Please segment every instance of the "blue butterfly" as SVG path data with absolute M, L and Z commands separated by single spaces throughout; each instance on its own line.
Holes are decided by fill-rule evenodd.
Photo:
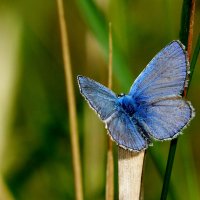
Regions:
M 97 113 L 101 119 L 106 125 L 108 132 L 111 137 L 117 144 L 125 149 L 136 151 L 140 151 L 146 149 L 151 143 L 152 138 L 156 140 L 170 140 L 178 136 L 183 128 L 187 126 L 189 122 L 194 116 L 194 110 L 190 102 L 184 100 L 181 96 L 185 87 L 187 86 L 187 79 L 189 64 L 186 51 L 184 47 L 180 41 L 172 41 L 154 57 L 143 71 L 134 82 L 128 94 L 117 95 L 106 87 L 95 81 L 83 76 L 78 76 L 77 78 L 81 94 L 83 95 L 89 104 Z

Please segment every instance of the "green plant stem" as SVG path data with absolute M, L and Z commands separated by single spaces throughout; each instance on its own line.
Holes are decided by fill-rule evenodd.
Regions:
M 158 154 L 158 152 L 153 152 L 155 151 L 154 148 L 151 148 L 148 152 L 148 153 L 152 160 L 156 169 L 160 176 L 161 180 L 163 180 L 163 177 L 165 172 L 164 169 L 165 171 L 164 161 L 161 154 Z M 171 182 L 171 186 L 169 191 L 169 195 L 171 200 L 176 200 L 177 198 L 177 196 L 173 182 Z
M 189 55 L 191 55 L 192 37 L 193 33 L 194 15 L 193 17 L 195 10 L 195 1 L 193 0 L 184 0 L 183 2 L 182 11 L 181 22 L 180 35 L 180 39 L 183 44 L 187 47 L 190 46 L 190 48 L 188 54 Z M 177 138 L 173 140 L 172 140 L 170 145 L 170 149 L 169 151 L 167 165 L 165 173 L 162 191 L 160 200 L 165 200 L 167 197 L 168 192 L 169 188 L 170 179 L 176 151 L 177 144 L 178 142 L 178 138 Z M 185 88 L 183 96 L 186 96 L 187 92 L 187 91 Z
M 169 184 L 171 175 L 172 169 L 173 164 L 176 150 L 178 140 L 177 139 L 173 139 L 175 140 L 172 140 L 170 144 L 170 148 L 168 156 L 167 165 L 164 178 L 163 186 L 160 200 L 165 200 L 167 197 L 168 192 L 169 188 Z

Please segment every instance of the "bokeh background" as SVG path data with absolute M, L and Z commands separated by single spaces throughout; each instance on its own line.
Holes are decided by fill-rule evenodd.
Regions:
M 75 195 L 69 127 L 67 101 L 58 17 L 56 1 L 18 0 L 19 1 L 1 0 L 0 5 L 0 200 L 7 200 L 15 199 L 24 200 L 55 200 L 74 199 Z M 179 37 L 182 0 L 155 0 L 149 1 L 133 0 L 117 0 L 73 1 L 64 1 L 68 29 L 70 50 L 78 115 L 79 129 L 79 137 L 85 199 L 92 200 L 105 199 L 105 187 L 107 138 L 104 126 L 83 99 L 79 92 L 76 79 L 77 74 L 85 75 L 107 85 L 108 75 L 108 23 L 112 21 L 113 35 L 113 58 L 114 62 L 113 89 L 116 93 L 128 92 L 129 88 L 136 77 L 158 51 L 171 41 Z M 168 199 L 200 199 L 200 137 L 199 133 L 200 109 L 200 63 L 198 59 L 188 96 L 196 111 L 196 116 L 189 126 L 179 138 Z M 156 143 L 147 150 L 144 173 L 144 197 L 148 200 L 159 199 L 161 191 L 163 178 L 170 142 Z M 196 1 L 196 9 L 194 29 L 193 47 L 195 46 L 200 28 L 200 1 Z M 115 199 L 117 199 L 117 146 L 114 147 L 115 163 Z

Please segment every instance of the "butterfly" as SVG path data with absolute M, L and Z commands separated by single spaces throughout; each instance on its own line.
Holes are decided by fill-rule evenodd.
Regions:
M 79 86 L 80 92 L 89 104 L 91 108 L 93 108 L 100 118 L 105 124 L 111 139 L 115 141 L 122 148 L 138 152 L 146 149 L 152 143 L 152 139 L 161 141 L 170 140 L 177 137 L 195 115 L 194 110 L 190 102 L 183 99 L 182 96 L 184 89 L 187 85 L 187 77 L 189 73 L 189 64 L 184 45 L 180 41 L 175 40 L 162 49 L 149 63 L 146 67 L 136 79 L 130 89 L 129 93 L 126 96 L 125 94 L 117 95 L 111 90 L 99 83 L 89 78 L 79 75 L 77 78 Z

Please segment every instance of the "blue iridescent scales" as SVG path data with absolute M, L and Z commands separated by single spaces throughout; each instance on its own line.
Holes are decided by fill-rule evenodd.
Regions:
M 111 137 L 117 144 L 125 149 L 138 152 L 147 148 L 151 143 L 152 139 L 163 141 L 164 140 L 170 140 L 178 136 L 194 116 L 194 110 L 190 102 L 185 100 L 181 96 L 185 87 L 187 86 L 187 78 L 189 67 L 189 63 L 187 57 L 187 53 L 184 47 L 180 41 L 172 41 L 155 56 L 134 82 L 128 94 L 126 95 L 117 95 L 108 88 L 93 80 L 83 76 L 79 76 L 77 77 L 80 90 L 81 93 L 89 104 L 96 112 L 105 124 L 109 134 Z

